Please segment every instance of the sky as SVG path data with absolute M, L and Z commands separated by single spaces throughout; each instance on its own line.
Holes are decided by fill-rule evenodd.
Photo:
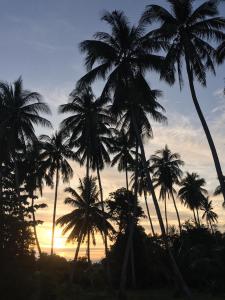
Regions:
M 55 129 L 57 129 L 63 116 L 57 114 L 58 106 L 67 102 L 69 93 L 74 89 L 77 80 L 85 74 L 84 57 L 79 50 L 79 43 L 86 39 L 90 39 L 96 31 L 107 31 L 108 27 L 99 19 L 105 10 L 124 10 L 131 23 L 137 23 L 140 16 L 146 5 L 156 3 L 167 7 L 166 0 L 151 0 L 145 1 L 123 0 L 38 0 L 0 0 L 0 80 L 11 82 L 22 76 L 25 88 L 39 92 L 50 107 L 52 111 L 50 118 Z M 158 101 L 165 107 L 169 125 L 163 125 L 152 123 L 154 134 L 154 140 L 146 141 L 145 146 L 147 157 L 167 144 L 174 151 L 179 152 L 185 162 L 184 171 L 195 172 L 206 179 L 208 192 L 213 200 L 213 205 L 219 216 L 219 228 L 224 231 L 225 210 L 221 208 L 221 198 L 211 196 L 218 183 L 211 155 L 200 123 L 194 108 L 186 80 L 184 88 L 180 91 L 178 84 L 171 87 L 160 80 L 158 75 L 154 73 L 148 73 L 147 78 L 152 88 L 163 90 L 163 97 Z M 225 72 L 223 65 L 216 68 L 216 77 L 208 73 L 207 80 L 207 88 L 203 88 L 195 83 L 199 101 L 215 142 L 222 167 L 225 173 L 225 141 L 224 137 L 225 127 L 225 99 L 223 92 Z M 39 212 L 37 217 L 44 221 L 43 225 L 38 227 L 39 238 L 44 251 L 49 251 L 51 232 L 51 225 L 54 191 L 50 189 L 45 189 L 43 199 L 39 200 L 48 203 L 48 208 Z M 103 185 L 105 199 L 111 191 L 125 185 L 124 174 L 118 174 L 116 168 L 107 167 L 103 172 Z M 66 237 L 62 237 L 60 228 L 57 228 L 56 237 L 56 253 L 69 258 L 73 257 L 75 245 L 66 245 Z M 61 183 L 59 189 L 59 197 L 57 211 L 57 217 L 71 210 L 62 203 L 65 197 L 64 191 L 65 186 Z M 74 177 L 69 184 L 76 189 L 78 178 L 84 176 L 84 171 L 78 164 L 72 163 L 74 170 Z M 97 260 L 103 256 L 103 247 L 99 237 L 96 246 L 91 248 L 92 258 Z M 169 204 L 169 216 L 170 224 L 177 225 L 173 205 Z M 177 202 L 183 220 L 191 217 L 191 213 Z M 151 199 L 149 200 L 154 223 L 157 230 L 158 225 Z M 101 93 L 102 82 L 94 84 L 94 90 L 97 96 Z M 225 16 L 225 4 L 221 3 L 219 8 L 221 15 Z M 38 128 L 38 134 L 51 133 L 48 129 Z M 149 226 L 146 218 L 141 222 L 149 233 Z M 82 246 L 81 255 L 85 255 L 85 245 Z M 196 5 L 202 4 L 202 0 L 195 0 Z M 141 204 L 145 205 L 141 199 Z

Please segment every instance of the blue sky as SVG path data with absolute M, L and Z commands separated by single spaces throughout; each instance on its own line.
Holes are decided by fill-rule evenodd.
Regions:
M 0 80 L 12 81 L 22 75 L 25 87 L 40 92 L 53 111 L 51 119 L 56 129 L 61 118 L 56 113 L 58 105 L 66 102 L 69 94 L 74 87 L 77 80 L 84 74 L 83 57 L 78 48 L 78 44 L 83 40 L 91 38 L 96 31 L 108 31 L 107 27 L 100 19 L 101 13 L 105 10 L 112 10 L 117 9 L 124 10 L 132 23 L 137 22 L 146 5 L 152 3 L 166 6 L 166 1 L 162 0 L 155 1 L 113 0 L 44 0 L 0 0 L 1 7 L 0 12 Z M 167 143 L 171 149 L 181 154 L 186 163 L 185 170 L 196 171 L 207 180 L 209 189 L 211 193 L 217 184 L 216 174 L 207 144 L 193 105 L 187 84 L 181 92 L 177 83 L 173 88 L 160 81 L 157 74 L 151 73 L 147 77 L 152 87 L 163 90 L 165 96 L 160 100 L 167 112 L 168 126 L 154 124 L 155 139 L 146 144 L 146 151 L 148 155 L 157 149 L 162 147 Z M 222 94 L 225 74 L 223 65 L 217 68 L 217 76 L 208 75 L 208 84 L 206 90 L 196 84 L 197 92 L 202 109 L 208 122 L 216 143 L 224 171 L 225 171 L 225 141 L 224 137 L 225 127 L 225 99 Z M 106 169 L 105 174 L 105 189 L 109 192 L 112 180 L 115 188 L 123 184 L 123 175 L 117 175 L 116 170 Z M 49 210 L 45 216 L 50 215 L 52 191 L 48 191 L 47 201 L 49 202 Z M 219 213 L 224 217 L 219 200 L 214 200 L 215 205 Z M 225 4 L 220 3 L 220 14 L 225 16 Z M 95 84 L 95 92 L 100 94 L 101 84 Z M 76 174 L 80 175 L 81 170 L 76 165 Z M 196 5 L 201 4 L 202 0 L 197 0 Z M 62 192 L 61 205 L 64 196 Z M 39 129 L 40 134 L 45 132 Z

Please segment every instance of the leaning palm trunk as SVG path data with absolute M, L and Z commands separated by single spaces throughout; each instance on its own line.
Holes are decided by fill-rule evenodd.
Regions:
M 192 299 L 192 296 L 190 291 L 179 269 L 169 246 L 165 229 L 162 217 L 157 199 L 155 193 L 153 186 L 153 185 L 150 174 L 148 170 L 146 158 L 142 139 L 139 131 L 138 130 L 134 113 L 133 112 L 132 120 L 137 140 L 141 150 L 141 156 L 142 162 L 144 169 L 146 175 L 148 188 L 152 195 L 152 197 L 156 212 L 158 218 L 162 236 L 167 250 L 168 252 L 172 267 L 176 278 L 178 283 L 183 291 L 187 299 Z
M 120 287 L 120 298 L 123 299 L 125 294 L 126 283 L 127 279 L 127 270 L 129 255 L 131 258 L 132 278 L 133 285 L 136 286 L 134 260 L 133 262 L 134 256 L 133 241 L 134 227 L 135 225 L 134 220 L 131 216 L 131 218 L 129 226 L 129 230 L 128 237 L 126 245 L 123 263 L 121 272 Z M 135 172 L 135 179 L 134 192 L 135 196 L 134 211 L 134 216 L 136 215 L 137 203 L 137 189 L 138 191 L 137 182 L 138 159 L 138 144 L 136 140 L 136 156 L 135 161 L 136 159 Z
M 144 195 L 145 203 L 147 211 L 149 221 L 152 233 L 153 236 L 155 236 L 155 233 L 151 217 L 148 204 L 147 201 L 147 195 L 146 191 L 144 191 Z
M 104 222 L 104 241 L 105 251 L 106 263 L 106 267 L 108 283 L 110 284 L 111 280 L 109 264 L 108 259 L 108 246 L 107 235 L 106 222 Z M 99 186 L 100 193 L 101 207 L 103 213 L 103 215 L 105 211 L 104 208 L 103 195 L 103 191 L 102 186 L 100 173 L 98 161 L 97 164 L 97 174 Z
M 54 242 L 55 226 L 56 213 L 57 199 L 58 191 L 59 175 L 59 169 L 57 166 L 56 173 L 56 178 L 55 195 L 54 203 L 53 216 L 52 232 L 51 249 L 51 255 L 53 255 L 54 251 Z
M 179 226 L 179 228 L 180 234 L 182 230 L 180 218 L 176 203 L 173 192 L 171 192 L 173 202 L 177 217 Z
M 186 52 L 185 58 L 187 71 L 192 98 L 197 112 L 203 128 L 208 141 L 208 142 L 211 152 L 214 162 L 221 189 L 223 195 L 224 203 L 225 201 L 225 184 L 223 175 L 220 163 L 214 142 L 212 138 L 211 134 L 205 119 L 200 107 L 196 94 L 194 86 L 193 77 L 193 73 L 190 66 L 187 53 Z
M 32 191 L 31 196 L 32 201 L 31 203 L 32 213 L 33 225 L 34 235 L 36 243 L 37 249 L 38 249 L 39 257 L 41 256 L 42 252 L 41 253 L 41 248 L 39 242 L 37 234 L 36 225 L 36 219 L 34 209 L 34 196 Z
M 74 258 L 73 263 L 72 271 L 71 273 L 71 277 L 70 279 L 72 284 L 74 282 L 75 276 L 75 272 L 76 264 L 78 257 L 79 252 L 81 243 L 82 241 L 83 236 L 82 235 L 82 228 L 81 230 L 77 241 L 77 245 Z

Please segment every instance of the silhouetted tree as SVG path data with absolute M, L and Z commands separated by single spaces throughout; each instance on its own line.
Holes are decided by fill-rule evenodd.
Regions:
M 54 236 L 55 230 L 56 210 L 58 194 L 58 188 L 60 177 L 60 172 L 63 182 L 68 182 L 73 175 L 73 171 L 67 159 L 76 159 L 76 156 L 69 146 L 67 136 L 61 131 L 57 132 L 51 136 L 45 135 L 40 136 L 40 143 L 43 150 L 42 153 L 42 159 L 44 159 L 46 164 L 48 168 L 48 172 L 51 178 L 55 177 L 55 193 L 53 213 L 52 231 L 51 248 L 51 256 L 54 252 Z
M 174 195 L 176 191 L 174 187 L 175 184 L 179 184 L 182 174 L 181 167 L 185 164 L 181 159 L 179 154 L 171 152 L 167 145 L 161 150 L 156 151 L 154 155 L 151 156 L 150 160 L 151 164 L 151 168 L 153 172 L 153 182 L 155 182 L 155 187 L 160 187 L 160 198 L 164 200 L 165 204 L 165 215 L 167 232 L 168 234 L 168 226 L 167 213 L 166 198 L 171 196 L 172 198 L 175 209 L 177 216 L 180 231 L 181 233 L 181 225 L 179 213 L 176 205 L 176 201 Z
M 205 184 L 205 179 L 201 178 L 198 174 L 194 173 L 189 173 L 187 172 L 186 176 L 182 179 L 180 183 L 181 187 L 178 193 L 178 195 L 182 203 L 186 206 L 193 211 L 194 219 L 196 224 L 200 225 L 200 221 L 198 215 L 198 211 L 207 195 L 207 193 L 206 189 L 204 189 Z M 197 218 L 196 216 L 195 211 L 196 209 L 197 214 Z
M 167 52 L 161 76 L 162 78 L 171 77 L 171 70 L 177 66 L 177 71 L 181 88 L 183 83 L 182 74 L 182 59 L 184 59 L 191 93 L 194 104 L 209 144 L 219 181 L 222 188 L 223 197 L 225 202 L 225 185 L 223 179 L 223 175 L 220 163 L 214 143 L 214 142 L 198 101 L 194 85 L 194 78 L 202 85 L 206 87 L 206 74 L 208 70 L 212 71 L 215 75 L 214 60 L 216 54 L 216 50 L 211 43 L 223 41 L 225 36 L 223 30 L 225 27 L 225 19 L 219 16 L 218 5 L 219 1 L 205 1 L 196 8 L 193 6 L 194 1 L 190 0 L 166 0 L 170 5 L 170 11 L 158 5 L 148 5 L 142 17 L 142 21 L 151 24 L 155 21 L 160 23 L 160 27 L 149 33 L 150 38 L 157 38 L 170 42 Z M 173 80 L 169 82 L 173 83 Z

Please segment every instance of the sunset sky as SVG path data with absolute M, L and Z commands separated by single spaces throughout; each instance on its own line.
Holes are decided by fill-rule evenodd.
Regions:
M 132 23 L 136 23 L 147 4 L 156 3 L 165 6 L 165 1 L 161 0 L 153 1 L 113 0 L 42 0 L 38 1 L 30 0 L 0 0 L 0 34 L 1 38 L 0 47 L 0 80 L 13 81 L 22 75 L 24 83 L 24 87 L 42 94 L 44 99 L 49 104 L 53 115 L 49 117 L 56 130 L 63 117 L 56 114 L 59 105 L 67 102 L 68 96 L 75 86 L 76 81 L 85 73 L 83 62 L 83 55 L 79 52 L 78 45 L 82 40 L 91 38 L 96 31 L 107 31 L 108 27 L 100 20 L 101 13 L 105 10 L 111 11 L 115 9 L 124 10 Z M 169 125 L 161 125 L 153 123 L 154 139 L 145 143 L 147 158 L 155 151 L 163 147 L 167 144 L 172 150 L 180 153 L 185 163 L 184 171 L 196 172 L 206 179 L 208 192 L 211 196 L 218 183 L 214 167 L 205 136 L 193 106 L 187 84 L 180 93 L 178 83 L 172 87 L 161 81 L 156 73 L 148 73 L 147 78 L 152 88 L 163 90 L 163 97 L 158 101 L 165 107 Z M 223 169 L 225 168 L 225 141 L 224 137 L 225 127 L 225 99 L 223 92 L 225 72 L 223 66 L 217 67 L 216 77 L 209 74 L 207 88 L 203 88 L 196 83 L 197 92 L 201 106 L 214 138 Z M 47 208 L 38 213 L 38 218 L 44 221 L 44 224 L 38 227 L 39 238 L 44 251 L 48 251 L 50 246 L 51 230 L 54 191 L 50 189 L 45 189 L 42 201 L 48 204 Z M 102 174 L 105 199 L 109 193 L 125 185 L 124 173 L 118 174 L 116 168 L 107 167 Z M 55 252 L 68 258 L 73 257 L 75 245 L 65 245 L 66 238 L 61 236 L 61 229 L 56 230 Z M 224 231 L 225 210 L 221 209 L 221 198 L 212 197 L 215 210 L 219 215 L 219 228 Z M 63 204 L 65 196 L 63 191 L 65 186 L 60 184 L 57 212 L 58 217 L 71 209 Z M 78 178 L 84 176 L 84 171 L 77 163 L 72 163 L 74 170 L 74 177 L 69 184 L 76 189 Z M 102 244 L 99 237 L 96 247 L 91 248 L 91 256 L 95 259 L 101 258 L 103 254 Z M 169 223 L 177 226 L 175 212 L 173 206 L 169 204 Z M 183 220 L 191 217 L 191 213 L 177 202 Z M 95 83 L 94 90 L 97 96 L 101 93 L 102 82 Z M 152 203 L 150 207 L 153 216 L 154 224 L 158 227 Z M 220 8 L 221 15 L 225 16 L 225 5 L 221 3 Z M 49 130 L 38 128 L 38 134 L 50 133 Z M 148 220 L 144 219 L 142 223 L 149 232 Z M 84 244 L 80 255 L 85 255 Z M 198 5 L 203 1 L 198 0 Z

